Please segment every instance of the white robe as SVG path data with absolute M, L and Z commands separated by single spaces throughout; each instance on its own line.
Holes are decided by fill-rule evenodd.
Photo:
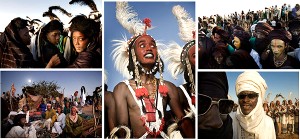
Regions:
M 22 128 L 21 126 L 14 126 L 6 135 L 5 137 L 8 138 L 37 138 L 36 135 L 36 131 L 34 127 L 33 126 L 27 127 Z
M 65 126 L 66 117 L 64 113 L 61 113 L 59 116 L 58 113 L 55 114 L 59 117 L 57 117 L 57 122 L 55 122 L 53 127 L 52 128 L 52 133 L 56 133 L 61 134 L 63 130 L 62 130 Z
M 275 129 L 274 126 L 272 118 L 266 115 L 264 115 L 262 120 L 260 124 L 256 127 L 254 135 L 252 134 L 253 139 L 276 139 Z M 242 139 L 242 130 L 243 130 L 239 123 L 239 121 L 235 118 L 233 118 L 233 123 L 232 121 L 233 127 L 233 139 Z M 252 139 L 251 137 L 251 133 L 248 132 L 244 130 L 245 132 L 244 137 L 245 135 L 245 139 Z

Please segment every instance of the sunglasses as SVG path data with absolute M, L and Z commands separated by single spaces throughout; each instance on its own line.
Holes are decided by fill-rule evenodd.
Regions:
M 240 99 L 245 99 L 247 96 L 249 99 L 253 99 L 258 97 L 260 95 L 257 93 L 252 93 L 250 94 L 239 94 L 236 96 Z
M 232 110 L 234 105 L 234 101 L 227 99 L 221 99 L 217 101 L 212 100 L 212 98 L 208 96 L 201 94 L 199 94 L 198 105 L 199 103 L 198 107 L 199 109 L 198 114 L 201 115 L 205 115 L 209 110 L 213 104 L 219 105 L 218 106 L 220 114 L 229 114 Z

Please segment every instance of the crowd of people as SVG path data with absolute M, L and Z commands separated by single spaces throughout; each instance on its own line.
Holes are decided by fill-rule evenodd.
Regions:
M 12 19 L 0 36 L 0 62 L 1 60 L 0 68 L 102 68 L 102 35 L 100 19 L 100 13 L 95 11 L 96 6 L 93 6 L 93 10 L 89 16 L 83 15 L 78 15 L 72 18 L 70 22 L 69 21 L 70 27 L 66 27 L 58 18 L 54 18 L 50 16 L 51 21 L 45 24 L 37 21 L 41 21 L 37 19 L 23 19 L 19 17 Z M 45 12 L 43 16 L 47 15 Z M 93 2 L 92 0 L 89 4 Z
M 263 106 L 266 113 L 269 116 L 273 119 L 274 124 L 276 132 L 276 135 L 287 134 L 299 134 L 299 102 L 297 98 L 294 104 L 291 99 L 285 100 L 287 99 L 283 99 L 282 104 L 280 104 L 280 100 L 276 100 L 272 101 L 268 104 L 268 102 L 264 102 Z
M 101 99 L 99 87 L 97 87 L 93 93 L 93 97 L 89 97 L 89 99 L 83 100 L 84 96 L 78 97 L 75 95 L 70 98 L 56 99 L 52 97 L 37 99 L 38 100 L 28 98 L 26 99 L 27 103 L 22 105 L 22 98 L 16 97 L 13 95 L 9 96 L 8 93 L 2 95 L 1 100 L 1 108 L 2 112 L 1 119 L 1 138 L 32 138 L 69 137 L 97 137 L 94 135 L 101 136 L 101 126 L 99 122 L 101 119 L 101 109 L 97 109 L 97 105 L 101 105 L 101 102 L 98 101 Z M 32 101 L 39 101 L 37 105 L 32 105 Z M 93 106 L 95 110 L 93 113 L 87 112 L 93 110 L 89 106 Z M 20 104 L 17 106 L 14 104 Z M 85 110 L 89 108 L 91 110 Z M 93 134 L 95 132 L 98 134 Z M 95 120 L 95 116 L 97 117 Z
M 198 42 L 201 49 L 199 56 L 199 68 L 203 69 L 277 69 L 281 68 L 288 69 L 299 69 L 300 58 L 299 49 L 300 37 L 299 33 L 300 27 L 300 7 L 298 3 L 293 8 L 285 4 L 279 9 L 277 5 L 261 10 L 255 12 L 249 10 L 246 14 L 243 10 L 240 14 L 236 12 L 226 16 L 214 15 L 207 17 L 199 18 L 198 27 Z

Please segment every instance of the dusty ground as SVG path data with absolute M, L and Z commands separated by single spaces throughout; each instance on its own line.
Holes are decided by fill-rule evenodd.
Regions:
M 282 134 L 279 136 L 277 136 L 277 139 L 299 139 L 299 135 L 297 134 Z

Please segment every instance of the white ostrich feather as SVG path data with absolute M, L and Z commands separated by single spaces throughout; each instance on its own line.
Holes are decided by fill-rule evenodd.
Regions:
M 176 17 L 179 24 L 179 35 L 182 40 L 186 42 L 188 42 L 194 40 L 192 31 L 195 31 L 195 23 L 192 18 L 191 18 L 189 14 L 184 8 L 179 5 L 175 6 L 174 6 L 172 10 L 173 13 Z
M 119 22 L 125 29 L 129 31 L 130 34 L 135 35 L 142 34 L 144 30 L 144 26 L 145 27 L 141 20 L 138 19 L 138 14 L 133 10 L 131 9 L 133 8 L 128 5 L 128 2 L 116 2 L 116 17 Z
M 168 66 L 168 70 L 169 70 L 171 74 L 174 79 L 177 79 L 177 76 L 183 72 L 185 67 L 184 66 L 181 62 L 181 57 L 182 47 L 175 42 L 170 42 L 172 43 L 168 44 L 168 48 L 164 50 L 163 51 L 163 55 L 162 55 L 165 60 L 169 62 Z
M 107 80 L 108 82 L 107 77 L 108 73 L 107 70 L 104 69 L 104 83 L 107 84 Z
M 291 100 L 292 98 L 292 92 L 290 92 L 288 98 L 288 100 Z
M 112 56 L 115 63 L 114 64 L 115 67 L 125 78 L 130 79 L 131 77 L 127 68 L 127 67 L 129 63 L 129 54 L 127 48 L 128 50 L 127 38 L 124 34 L 123 36 L 123 40 L 111 40 L 114 42 L 113 47 L 115 47 L 113 51 L 112 52 Z
M 273 93 L 269 92 L 271 93 L 268 93 L 267 97 L 265 98 L 265 102 L 267 102 L 268 104 L 271 94 Z

